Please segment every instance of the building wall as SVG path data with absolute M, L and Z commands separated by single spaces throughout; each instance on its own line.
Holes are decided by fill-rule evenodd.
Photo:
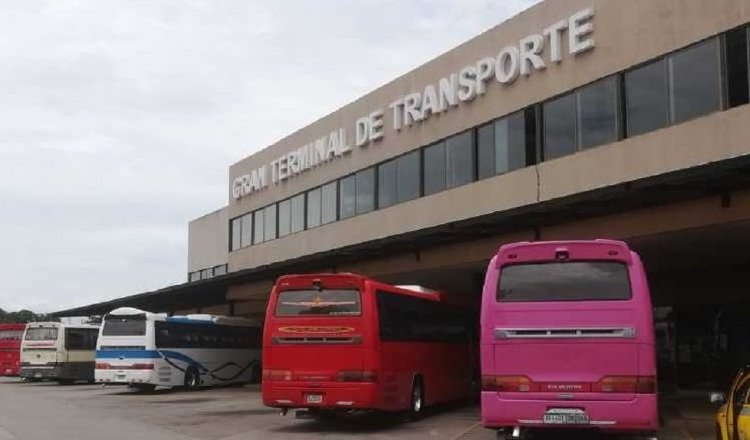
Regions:
M 196 219 L 190 222 L 188 228 L 188 273 L 194 272 L 227 264 L 228 260 L 228 210 L 226 207 Z
M 750 21 L 750 3 L 733 0 L 704 1 L 700 0 L 634 0 L 626 2 L 614 0 L 548 0 L 475 38 L 230 167 L 230 202 L 227 210 L 230 219 L 358 170 L 531 105 Z M 750 115 L 750 110 L 745 106 L 561 158 L 453 189 L 232 252 L 229 256 L 229 271 L 253 267 L 456 221 L 489 213 L 503 211 L 590 190 L 750 153 L 750 145 L 743 141 L 750 135 L 750 127 L 743 123 Z M 549 63 L 545 51 L 546 70 L 519 77 L 511 86 L 488 81 L 486 94 L 423 122 L 395 131 L 388 104 L 407 93 L 421 91 L 428 85 L 486 56 L 494 56 L 504 47 L 589 7 L 594 9 L 594 49 L 576 56 L 567 54 L 567 43 L 563 44 L 563 60 L 560 64 Z M 380 108 L 385 109 L 383 139 L 364 148 L 353 147 L 353 153 L 236 201 L 231 196 L 231 184 L 234 179 L 330 132 L 344 126 L 352 137 L 356 119 Z

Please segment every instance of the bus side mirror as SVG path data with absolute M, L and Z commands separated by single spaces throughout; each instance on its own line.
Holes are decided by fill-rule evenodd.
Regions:
M 724 393 L 720 392 L 711 392 L 709 398 L 711 403 L 718 404 L 724 404 L 726 401 L 726 396 Z

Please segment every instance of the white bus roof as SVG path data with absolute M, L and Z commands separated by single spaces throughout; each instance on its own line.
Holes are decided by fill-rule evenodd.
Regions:
M 27 328 L 50 327 L 75 328 L 81 328 L 85 329 L 88 328 L 93 329 L 97 329 L 101 326 L 97 324 L 66 324 L 59 322 L 30 322 L 27 324 Z
M 227 325 L 244 326 L 261 326 L 261 320 L 236 317 L 224 316 L 220 315 L 200 314 L 177 315 L 169 316 L 164 313 L 154 313 L 130 307 L 121 307 L 111 311 L 106 315 L 123 316 L 145 314 L 149 319 L 162 320 L 170 322 L 200 323 L 202 322 Z

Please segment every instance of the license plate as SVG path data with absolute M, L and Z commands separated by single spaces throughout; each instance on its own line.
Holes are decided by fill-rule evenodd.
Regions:
M 323 399 L 323 395 L 321 394 L 307 394 L 306 397 L 306 403 L 313 404 L 318 404 L 322 403 Z
M 550 409 L 543 415 L 543 423 L 555 425 L 585 425 L 589 424 L 589 417 L 583 410 L 577 409 Z

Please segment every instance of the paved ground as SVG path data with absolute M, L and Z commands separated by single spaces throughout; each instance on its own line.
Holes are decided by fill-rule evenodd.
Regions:
M 0 440 L 74 439 L 78 440 L 109 439 L 185 440 L 194 439 L 220 440 L 253 439 L 271 440 L 344 439 L 354 437 L 371 440 L 445 439 L 450 440 L 492 440 L 494 435 L 479 426 L 478 408 L 470 406 L 461 406 L 439 409 L 418 422 L 403 422 L 399 417 L 369 416 L 349 421 L 327 421 L 295 420 L 292 416 L 282 417 L 274 410 L 262 406 L 257 386 L 208 389 L 195 392 L 159 391 L 148 394 L 133 393 L 125 388 L 90 385 L 63 386 L 52 383 L 22 383 L 16 380 L 0 379 Z M 699 398 L 681 406 L 668 401 L 664 412 L 667 418 L 661 439 L 713 439 L 711 411 Z M 553 438 L 584 438 L 557 435 Z

